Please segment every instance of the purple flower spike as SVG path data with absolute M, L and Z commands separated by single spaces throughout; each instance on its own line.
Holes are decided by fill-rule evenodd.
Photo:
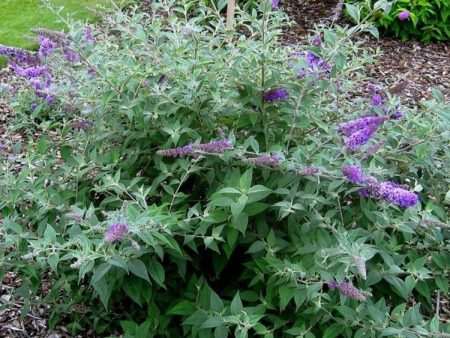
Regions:
M 347 165 L 342 168 L 343 175 L 344 175 L 347 180 L 353 183 L 359 183 L 364 182 L 364 175 L 362 171 L 359 167 L 352 165 Z
M 371 100 L 372 104 L 372 105 L 377 107 L 381 106 L 383 100 L 382 99 L 381 95 L 377 94 L 376 94 L 374 95 L 373 96 Z
M 272 8 L 274 9 L 278 9 L 279 7 L 279 0 L 272 0 Z
M 39 38 L 39 42 L 40 46 L 39 51 L 39 56 L 41 57 L 45 57 L 49 55 L 54 51 L 57 46 L 57 44 L 48 38 L 44 36 L 40 35 Z
M 288 99 L 290 95 L 288 91 L 282 88 L 277 88 L 268 91 L 263 94 L 263 99 L 268 102 L 282 101 Z
M 34 101 L 33 104 L 32 102 L 30 106 L 31 110 L 33 110 L 34 111 L 38 106 Z
M 402 113 L 404 112 L 398 111 L 394 113 L 391 117 L 391 119 L 396 120 L 400 120 L 402 119 L 404 114 Z
M 320 172 L 319 168 L 312 166 L 308 167 L 306 167 L 301 169 L 297 171 L 298 174 L 304 176 L 312 176 L 319 173 Z
M 75 52 L 72 51 L 68 49 L 64 49 L 64 53 L 66 61 L 73 63 L 77 63 L 79 60 L 79 55 Z
M 377 128 L 376 126 L 370 126 L 368 127 L 360 130 L 354 133 L 349 136 L 345 143 L 349 150 L 353 152 L 355 151 L 360 147 L 364 145 L 371 139 L 375 132 L 376 132 Z
M 122 241 L 125 235 L 128 234 L 129 230 L 128 226 L 126 224 L 120 223 L 116 223 L 118 224 L 112 224 L 108 229 L 104 237 L 104 242 L 109 243 L 117 241 Z
M 367 116 L 365 117 L 356 119 L 348 122 L 342 123 L 339 126 L 339 130 L 348 136 L 356 132 L 369 127 L 377 127 L 387 120 L 388 118 L 384 116 Z
M 92 29 L 89 27 L 85 29 L 83 33 L 83 37 L 86 42 L 93 42 L 94 40 L 94 39 L 92 35 Z
M 418 196 L 414 193 L 404 189 L 400 188 L 394 188 L 389 191 L 386 195 L 386 199 L 387 201 L 398 205 L 405 208 L 415 206 L 419 201 Z
M 222 153 L 224 150 L 232 148 L 232 143 L 228 140 L 219 140 L 217 141 L 213 141 L 209 143 L 205 144 L 192 144 L 191 147 L 205 152 L 212 153 Z
M 406 10 L 402 11 L 402 12 L 398 14 L 398 17 L 401 21 L 408 20 L 410 15 L 409 11 Z
M 316 47 L 317 47 L 321 46 L 322 42 L 322 40 L 320 36 L 315 37 L 312 41 L 312 45 Z
M 279 154 L 273 154 L 271 155 L 266 155 L 254 158 L 250 158 L 244 159 L 244 162 L 255 165 L 262 166 L 278 167 L 280 163 L 281 158 L 280 158 Z
M 161 156 L 172 157 L 180 157 L 182 158 L 189 154 L 192 154 L 193 152 L 191 145 L 185 145 L 187 146 L 168 149 L 157 150 L 157 154 Z
M 360 301 L 364 301 L 366 298 L 363 294 L 363 293 L 350 283 L 345 281 L 344 281 L 337 285 L 337 287 L 338 291 L 343 295 L 356 300 Z

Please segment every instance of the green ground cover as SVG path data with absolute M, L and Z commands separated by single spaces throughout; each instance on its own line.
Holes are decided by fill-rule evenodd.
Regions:
M 36 43 L 29 37 L 32 37 L 31 29 L 39 27 L 60 30 L 64 28 L 64 24 L 59 21 L 56 15 L 43 5 L 42 0 L 0 0 L 0 44 L 19 47 L 29 49 L 36 49 Z M 56 8 L 61 6 L 65 7 L 61 14 L 66 14 L 71 13 L 74 17 L 78 19 L 91 21 L 95 20 L 95 16 L 86 9 L 89 8 L 95 8 L 98 6 L 110 6 L 110 0 L 52 0 L 51 2 Z M 5 61 L 0 60 L 0 65 Z

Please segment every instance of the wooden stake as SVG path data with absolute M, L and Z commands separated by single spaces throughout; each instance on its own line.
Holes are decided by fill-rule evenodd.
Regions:
M 226 25 L 227 29 L 232 30 L 234 29 L 234 22 L 235 6 L 236 0 L 228 0 L 227 11 L 227 21 Z

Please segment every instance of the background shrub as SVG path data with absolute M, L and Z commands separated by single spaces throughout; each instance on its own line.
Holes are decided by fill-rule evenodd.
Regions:
M 311 45 L 286 48 L 277 39 L 286 18 L 265 2 L 253 13 L 239 12 L 236 24 L 246 35 L 235 35 L 225 30 L 223 18 L 213 9 L 188 1 L 163 1 L 155 5 L 154 15 L 116 13 L 105 18 L 101 31 L 70 22 L 71 31 L 52 52 L 41 43 L 40 55 L 27 55 L 34 61 L 15 68 L 26 79 L 33 68 L 30 85 L 14 103 L 18 123 L 13 127 L 29 133 L 27 144 L 7 143 L 2 154 L 0 197 L 2 271 L 15 270 L 24 281 L 15 296 L 24 298 L 27 310 L 37 300 L 51 305 L 53 326 L 64 317 L 73 333 L 90 326 L 101 336 L 123 331 L 129 337 L 186 336 L 193 337 L 262 336 L 349 337 L 401 335 L 411 337 L 448 331 L 449 324 L 440 323 L 433 309 L 434 292 L 448 293 L 448 229 L 449 105 L 436 90 L 434 99 L 413 110 L 401 106 L 398 98 L 373 83 L 368 94 L 355 95 L 365 77 L 362 66 L 374 58 L 351 38 L 362 31 L 375 32 L 372 26 L 363 20 L 350 29 L 322 27 L 311 39 Z M 49 294 L 41 294 L 39 288 L 44 271 L 54 286 Z M 51 73 L 51 81 L 37 90 L 35 80 L 46 80 Z
M 450 2 L 443 0 L 396 0 L 392 6 L 392 10 L 388 13 L 384 13 L 380 11 L 375 14 L 372 19 L 378 27 L 383 27 L 387 32 L 391 32 L 403 40 L 410 38 L 414 38 L 419 39 L 424 42 L 430 42 L 431 40 L 446 41 L 450 40 Z M 409 18 L 405 20 L 399 19 L 399 14 L 404 11 L 409 11 Z M 373 5 L 377 1 L 371 1 Z

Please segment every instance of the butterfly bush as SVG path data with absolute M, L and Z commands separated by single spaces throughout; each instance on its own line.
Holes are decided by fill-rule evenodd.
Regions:
M 17 274 L 28 293 L 17 294 L 18 302 L 47 303 L 53 325 L 65 324 L 72 336 L 85 335 L 87 327 L 97 336 L 244 337 L 324 336 L 365 337 L 448 332 L 449 325 L 435 318 L 436 294 L 445 295 L 449 244 L 446 239 L 448 228 L 449 107 L 441 92 L 433 91 L 433 99 L 413 108 L 403 105 L 398 97 L 363 73 L 364 66 L 376 60 L 372 50 L 353 37 L 375 31 L 366 20 L 350 28 L 329 23 L 319 23 L 303 45 L 288 45 L 280 39 L 281 29 L 288 29 L 281 5 L 273 1 L 259 1 L 253 13 L 238 8 L 233 32 L 227 29 L 221 8 L 190 0 L 164 0 L 152 3 L 152 16 L 130 10 L 103 14 L 100 28 L 66 19 L 67 33 L 38 29 L 39 53 L 2 46 L 0 50 L 18 70 L 22 83 L 9 103 L 14 111 L 6 133 L 20 130 L 26 143 L 7 137 L 0 155 L 0 249 L 1 267 Z M 38 276 L 45 276 L 45 287 L 52 285 L 58 292 L 42 293 Z M 332 15 L 341 15 L 341 1 Z M 371 7 L 368 11 L 373 14 L 383 9 Z M 382 101 L 371 102 L 376 94 Z

